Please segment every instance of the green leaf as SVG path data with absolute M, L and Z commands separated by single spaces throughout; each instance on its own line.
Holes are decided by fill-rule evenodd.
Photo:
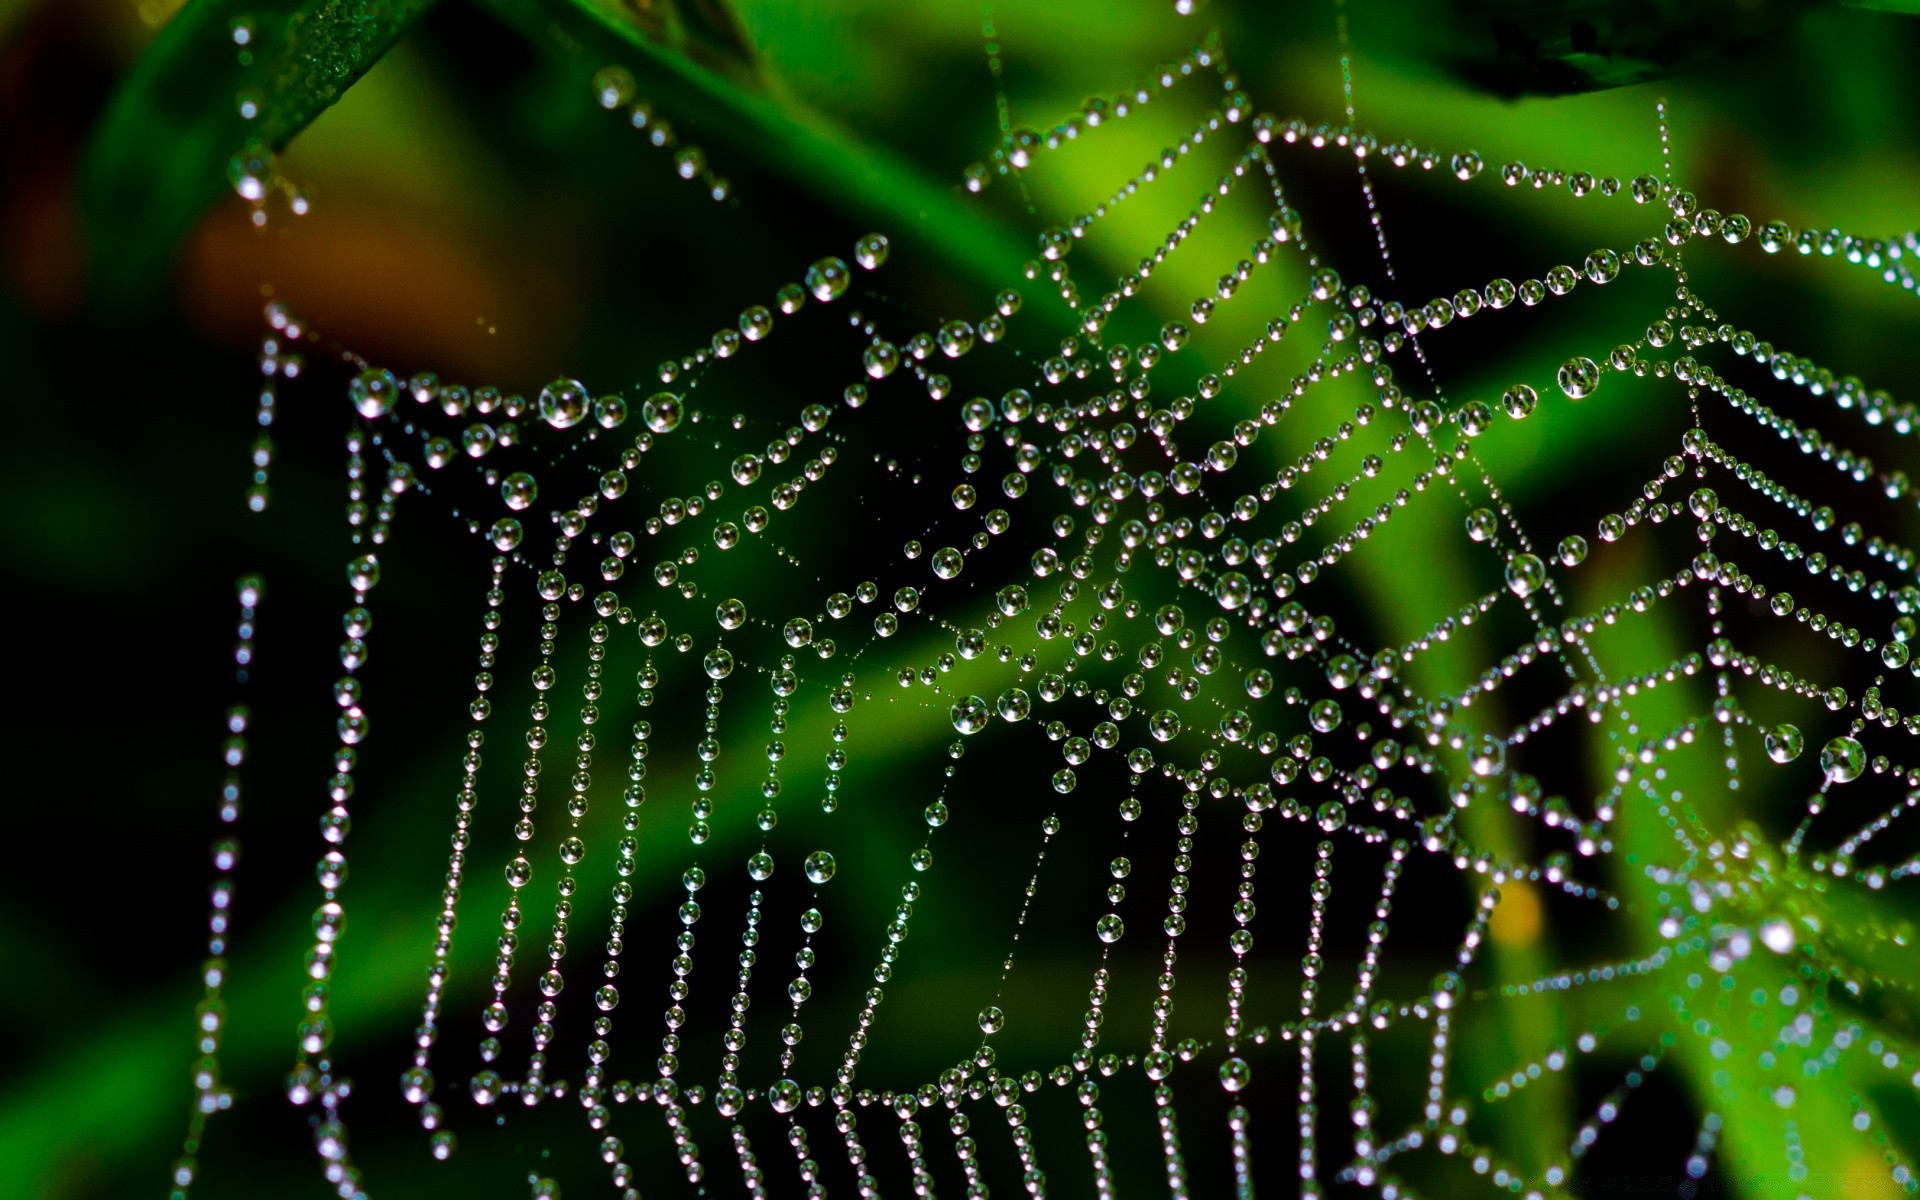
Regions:
M 180 238 L 221 189 L 243 173 L 260 180 L 270 177 L 271 157 L 357 81 L 430 6 L 433 0 L 323 0 L 279 7 L 238 0 L 192 0 L 161 33 L 117 90 L 89 148 L 82 183 L 97 298 L 118 305 L 151 293 L 163 279 Z
M 1837 0 L 1842 6 L 1867 10 L 1906 15 L 1920 15 L 1920 0 Z
M 958 166 L 952 179 L 937 180 L 889 148 L 864 141 L 832 119 L 814 111 L 756 69 L 737 21 L 717 14 L 714 3 L 700 3 L 701 20 L 615 0 L 481 0 L 501 18 L 528 35 L 556 43 L 588 70 L 612 63 L 631 64 L 643 93 L 677 117 L 701 118 L 759 166 L 775 169 L 852 219 L 868 221 L 891 238 L 909 238 L 987 287 L 1006 287 L 1034 249 L 961 195 Z

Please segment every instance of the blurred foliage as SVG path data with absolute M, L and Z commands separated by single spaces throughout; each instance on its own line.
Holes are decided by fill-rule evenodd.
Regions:
M 972 313 L 1017 277 L 1040 217 L 1086 208 L 1176 136 L 1191 112 L 1150 110 L 975 198 L 959 182 L 1000 140 L 974 0 L 630 3 L 577 0 L 275 4 L 0 3 L 0 144 L 5 144 L 0 352 L 17 403 L 5 454 L 5 557 L 25 654 L 7 739 L 22 868 L 0 876 L 0 896 L 20 918 L 0 932 L 9 1043 L 0 1053 L 0 1192 L 49 1198 L 158 1194 L 184 1118 L 193 977 L 233 575 L 257 567 L 271 580 L 268 657 L 323 670 L 337 560 L 333 478 L 338 432 L 328 413 L 286 413 L 270 534 L 240 511 L 261 299 L 283 297 L 331 338 L 377 361 L 530 391 L 558 370 L 621 387 L 868 227 L 894 238 L 894 266 L 872 308 L 897 315 Z M 1653 97 L 1671 100 L 1679 173 L 1718 209 L 1883 237 L 1920 223 L 1920 34 L 1889 14 L 1802 4 L 1348 2 L 1358 123 L 1386 138 L 1628 178 L 1659 166 Z M 1150 70 L 1216 28 L 1258 107 L 1315 122 L 1343 120 L 1332 6 L 1216 3 L 1183 20 L 1168 5 L 1049 1 L 995 4 L 1010 110 L 1038 126 Z M 354 961 L 407 968 L 358 971 L 334 1001 L 341 1023 L 369 1031 L 369 1071 L 397 1061 L 416 1009 L 453 744 L 452 702 L 393 717 L 392 756 L 370 765 L 366 791 L 385 798 L 356 835 Z M 324 1195 L 305 1130 L 279 1099 L 312 887 L 305 869 L 244 874 L 226 1061 L 244 1102 L 215 1126 L 204 1195 Z M 1502 189 L 1491 172 L 1469 190 L 1406 173 L 1377 180 L 1407 300 L 1541 267 L 1640 234 L 1615 209 Z M 1751 257 L 1698 263 L 1694 282 L 1734 319 L 1854 373 L 1913 387 L 1913 298 L 1839 263 Z M 1505 430 L 1481 449 L 1511 499 L 1585 524 L 1678 435 L 1677 416 L 1590 405 Z M 1548 380 L 1568 350 L 1630 340 L 1651 299 L 1620 288 L 1530 316 L 1522 338 L 1463 333 L 1437 367 L 1457 396 Z M 1423 552 L 1444 530 L 1408 517 L 1356 561 L 1355 622 L 1405 640 L 1482 583 L 1467 564 Z M 323 745 L 290 731 L 269 735 L 245 831 L 250 862 L 305 862 Z M 955 923 L 915 948 L 946 947 L 888 1008 L 902 1073 L 934 1061 L 970 971 L 991 969 L 998 942 Z M 1533 1057 L 1566 1032 L 1618 1019 L 1619 989 L 1489 1002 L 1462 1059 L 1480 1075 Z M 590 78 L 617 62 L 731 185 L 719 205 L 593 100 Z M 1697 1124 L 1700 1096 L 1664 1081 L 1628 1103 L 1632 1127 L 1602 1143 L 1613 1171 L 1671 1171 Z M 1523 1117 L 1474 1131 L 1529 1166 L 1560 1150 L 1617 1072 L 1540 1084 Z M 1349 167 L 1320 161 L 1287 184 L 1333 258 L 1366 276 L 1373 238 Z M 1653 949 L 1657 938 L 1611 942 L 1546 899 L 1538 930 L 1499 943 L 1498 979 Z M 520 1195 L 528 1161 L 585 1144 L 531 1119 L 461 1151 L 459 1195 Z M 1192 180 L 1142 192 L 1077 253 L 1118 273 L 1187 212 Z M 379 1194 L 450 1194 L 415 1131 L 368 1115 L 355 1133 Z M 1724 1150 L 1758 1195 L 1781 1187 L 1781 1114 L 1759 1105 L 1728 1116 Z M 1798 1126 L 1811 1158 L 1859 1165 L 1844 1131 L 1858 1082 L 1803 1088 Z M 1052 1045 L 1084 979 L 1029 946 L 1027 1050 Z M 405 532 L 420 579 L 392 587 L 396 624 L 440 618 L 427 578 L 461 570 L 453 550 Z M 877 707 L 857 736 L 892 747 L 876 792 L 938 748 L 923 727 Z M 1171 261 L 1134 320 L 1153 328 L 1214 273 L 1200 255 Z M 425 638 L 381 665 L 385 680 L 461 678 L 468 653 Z M 1424 686 L 1456 688 L 1494 655 L 1484 631 L 1426 659 Z M 1374 1073 L 1407 1098 L 1419 1091 L 1425 1045 L 1410 1039 L 1379 1051 Z M 1686 788 L 1721 830 L 1791 811 L 1737 808 L 1705 769 Z M 1653 626 L 1616 634 L 1622 659 L 1653 664 L 1678 655 L 1689 632 Z M 1623 550 L 1592 573 L 1595 604 L 1649 578 L 1655 566 Z M 1897 928 L 1912 912 L 1838 891 L 1817 903 L 1861 908 L 1835 925 Z M 1467 902 L 1460 879 L 1436 874 L 1421 898 L 1437 931 Z M 271 695 L 323 723 L 325 696 L 289 665 Z M 1871 943 L 1833 948 L 1912 983 L 1914 952 Z M 1920 1122 L 1911 1094 L 1879 1098 L 1910 1161 Z M 1198 236 L 1243 248 L 1265 214 L 1238 213 Z M 1019 888 L 1005 864 L 976 885 L 983 904 L 1008 908 Z M 853 553 L 826 522 L 800 553 L 844 564 Z M 1657 860 L 1667 829 L 1627 822 L 1631 854 Z M 267 220 L 229 193 L 236 176 L 265 182 Z M 1722 1065 L 1682 1052 L 1681 1076 L 1697 1091 Z M 1912 1038 L 1910 992 L 1873 1017 Z M 1066 326 L 1033 302 L 1030 352 Z M 366 1112 L 392 1115 L 389 1079 L 369 1075 Z M 1410 980 L 1452 949 L 1405 946 Z M 1301 454 L 1314 430 L 1281 428 L 1276 457 Z M 885 905 L 886 884 L 848 873 L 868 908 Z M 768 397 L 805 388 L 798 373 L 755 380 Z M 1686 711 L 1662 695 L 1641 713 L 1650 726 Z M 877 822 L 859 832 L 876 855 L 900 836 Z M 296 218 L 275 186 L 282 179 L 313 203 Z M 470 944 L 459 975 L 485 970 Z

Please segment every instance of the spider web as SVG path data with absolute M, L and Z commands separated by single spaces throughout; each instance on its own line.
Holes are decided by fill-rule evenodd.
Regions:
M 288 1097 L 308 1114 L 324 1176 L 347 1198 L 378 1184 L 349 1148 L 351 1030 L 336 1018 L 356 768 L 385 703 L 465 712 L 442 893 L 414 959 L 353 968 L 427 973 L 411 1052 L 390 1069 L 432 1155 L 456 1162 L 515 1121 L 575 1130 L 602 1162 L 517 1163 L 537 1197 L 575 1185 L 622 1194 L 1111 1194 L 1164 1184 L 1172 1194 L 1568 1192 L 1631 1094 L 1683 1061 L 1699 1123 L 1684 1161 L 1656 1167 L 1697 1188 L 1727 1137 L 1776 1148 L 1777 1173 L 1728 1180 L 1763 1195 L 1916 1185 L 1885 1096 L 1920 1085 L 1910 1031 L 1912 850 L 1915 552 L 1886 535 L 1911 520 L 1912 405 L 1723 321 L 1687 271 L 1709 255 L 1793 254 L 1842 260 L 1911 293 L 1915 235 L 1890 243 L 1716 213 L 1665 172 L 1625 181 L 1378 141 L 1359 127 L 1345 58 L 1345 124 L 1317 126 L 1258 113 L 1215 39 L 1044 132 L 1016 127 L 999 91 L 1000 148 L 965 184 L 1016 188 L 1031 207 L 1052 160 L 1152 107 L 1195 113 L 1186 135 L 1088 209 L 1035 224 L 1040 257 L 978 317 L 911 324 L 855 308 L 889 266 L 886 239 L 866 237 L 631 390 L 557 381 L 534 400 L 368 364 L 271 305 L 258 422 L 270 427 L 288 393 L 347 394 L 347 572 L 336 733 Z M 1522 280 L 1472 279 L 1423 304 L 1403 296 L 1388 240 L 1415 239 L 1380 194 L 1398 172 L 1575 196 L 1640 232 Z M 362 669 L 383 639 L 422 635 L 373 618 L 398 548 L 452 529 L 465 537 L 466 573 L 434 582 L 474 643 L 474 683 L 372 695 Z M 1456 331 L 1524 322 L 1601 289 L 1631 294 L 1641 331 L 1615 348 L 1570 346 L 1558 372 L 1480 399 L 1448 394 L 1435 359 Z M 1488 465 L 1518 433 L 1606 403 L 1641 412 L 1665 461 L 1605 466 L 1587 512 L 1515 504 Z M 218 844 L 193 1119 L 173 1185 L 190 1190 L 210 1118 L 233 1104 L 218 1063 L 235 838 Z M 1291 177 L 1354 168 L 1377 262 L 1339 271 L 1287 190 Z M 1199 200 L 1114 280 L 1089 261 L 1120 210 L 1173 189 Z M 717 200 L 732 189 L 609 67 L 594 93 Z M 1137 313 L 1171 261 L 1213 255 L 1219 283 L 1157 329 Z M 1581 1112 L 1570 1142 L 1541 1149 L 1511 1131 L 1545 1094 Z M 222 834 L 235 827 L 251 712 L 229 714 Z M 843 378 L 795 388 L 783 346 L 835 347 Z M 237 679 L 246 687 L 264 584 L 241 581 Z M 1267 234 L 1248 247 L 1207 240 L 1224 210 L 1264 213 Z M 1064 313 L 1074 332 L 1036 355 L 1017 347 L 1026 326 Z M 852 548 L 822 569 L 799 535 L 827 528 Z M 1532 941 L 1540 924 L 1580 930 L 1564 963 Z M 266 509 L 274 446 L 261 437 L 250 504 Z

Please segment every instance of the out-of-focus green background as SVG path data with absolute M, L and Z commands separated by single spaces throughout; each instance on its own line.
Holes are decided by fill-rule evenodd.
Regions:
M 930 315 L 978 315 L 1032 253 L 1034 230 L 1096 201 L 1174 137 L 1192 113 L 1168 103 L 1045 159 L 1026 203 L 1008 180 L 970 197 L 961 172 L 1000 144 L 978 4 L 956 0 L 621 8 L 634 44 L 573 8 L 441 3 L 286 148 L 279 171 L 312 202 L 301 217 L 276 193 L 263 226 L 220 179 L 229 150 L 179 139 L 179 114 L 235 105 L 224 47 L 151 117 L 101 148 L 108 101 L 175 11 L 163 0 L 5 0 L 0 7 L 0 353 L 5 388 L 0 543 L 10 598 L 6 792 L 11 860 L 0 884 L 0 1194 L 57 1198 L 159 1194 L 186 1115 L 188 1050 L 236 573 L 261 569 L 269 580 L 264 673 L 291 664 L 254 702 L 289 715 L 250 777 L 233 1014 L 227 1061 L 243 1110 L 214 1123 L 204 1195 L 324 1195 L 305 1129 L 277 1095 L 293 1025 L 324 744 L 296 731 L 326 724 L 325 664 L 338 592 L 338 411 L 286 411 L 267 523 L 243 510 L 263 299 L 284 299 L 331 340 L 391 366 L 530 392 L 556 373 L 631 388 L 820 257 L 880 228 L 895 250 L 866 307 L 915 328 Z M 1558 80 L 1490 52 L 1498 6 L 1354 3 L 1348 3 L 1358 123 L 1387 140 L 1481 152 L 1490 168 L 1474 185 L 1375 169 L 1407 302 L 1504 275 L 1518 279 L 1649 230 L 1628 204 L 1502 188 L 1496 166 L 1509 160 L 1625 178 L 1660 169 L 1654 99 L 1670 100 L 1678 176 L 1719 210 L 1886 238 L 1920 224 L 1920 22 L 1892 13 L 1835 7 L 1724 8 L 1674 36 L 1696 49 L 1666 79 L 1562 98 L 1508 96 Z M 1041 128 L 1183 52 L 1216 27 L 1258 110 L 1317 123 L 1345 120 L 1332 4 L 1214 4 L 1181 18 L 1169 4 L 1012 0 L 993 8 L 1013 123 Z M 445 797 L 469 652 L 463 642 L 397 651 L 409 679 L 446 682 L 440 704 L 394 717 L 386 757 L 370 765 L 359 863 L 378 902 L 354 916 L 363 991 L 349 999 L 373 1071 L 395 1062 L 415 1014 L 431 896 L 444 862 Z M 1733 321 L 1913 399 L 1916 298 L 1841 263 L 1747 250 L 1697 259 L 1694 282 Z M 1546 512 L 1620 505 L 1679 427 L 1593 404 L 1487 451 L 1515 502 Z M 370 1075 L 355 1144 L 381 1195 L 518 1195 L 548 1149 L 563 1163 L 588 1145 L 571 1106 L 492 1141 L 473 1135 L 454 1168 L 437 1167 L 397 1116 L 390 1079 Z M 1606 293 L 1513 337 L 1438 343 L 1437 365 L 1452 394 L 1492 396 L 1515 379 L 1545 386 L 1560 359 L 1633 340 L 1657 301 Z M 1348 159 L 1286 159 L 1319 245 L 1360 279 L 1379 273 Z M 733 188 L 721 205 L 675 175 L 671 158 L 594 104 L 588 77 L 617 60 Z M 1109 221 L 1102 270 L 1123 269 L 1185 214 L 1198 188 L 1188 179 L 1144 192 Z M 473 621 L 465 607 L 441 610 L 428 580 L 474 567 L 423 529 L 398 534 L 423 566 L 394 606 L 415 621 Z M 1372 589 L 1377 627 L 1410 636 L 1447 564 L 1411 560 Z M 1698 1113 L 1682 1084 L 1664 1081 L 1632 1101 L 1683 1155 Z M 958 1021 L 937 971 L 886 1014 L 914 1031 Z M 1565 1097 L 1502 1146 L 1518 1158 L 1565 1136 L 1586 1110 Z M 1143 330 L 1181 314 L 1151 306 L 1207 288 L 1218 268 L 1195 256 L 1137 318 Z M 790 412 L 808 397 L 792 379 L 758 380 L 736 400 L 746 412 Z M 1030 985 L 1071 1020 L 1085 979 L 1036 964 Z M 1422 1050 L 1408 1041 L 1374 1063 L 1401 1095 L 1417 1089 Z M 1590 598 L 1646 581 L 1651 565 L 1624 557 L 1593 572 Z M 1551 925 L 1532 939 L 1547 962 L 1586 962 L 1590 948 Z M 1221 247 L 1252 241 L 1263 213 L 1222 217 Z M 844 562 L 833 521 L 795 549 Z M 1535 1009 L 1494 1006 L 1525 1048 Z M 1021 327 L 1036 345 L 1060 334 L 1057 311 Z M 120 188 L 88 190 L 117 163 Z

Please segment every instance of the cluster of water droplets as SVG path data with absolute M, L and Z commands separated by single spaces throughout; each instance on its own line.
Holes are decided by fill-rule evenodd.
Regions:
M 1347 282 L 1318 252 L 1280 183 L 1290 148 L 1351 153 L 1384 257 L 1388 242 L 1367 165 L 1481 177 L 1482 159 L 1259 114 L 1211 40 L 1130 90 L 1097 99 L 1044 133 L 1014 126 L 1001 91 L 1002 148 L 965 178 L 974 191 L 1200 80 L 1221 90 L 1188 134 L 1091 210 L 1040 229 L 1026 274 L 1073 332 L 1036 363 L 994 354 L 1024 296 L 1003 289 L 985 314 L 902 336 L 858 310 L 839 403 L 808 402 L 760 448 L 707 398 L 726 362 L 852 301 L 890 253 L 878 234 L 814 265 L 627 394 L 561 376 L 529 398 L 352 361 L 347 451 L 348 595 L 314 925 L 288 1098 L 308 1107 L 327 1178 L 347 1198 L 366 1183 L 349 1155 L 330 997 L 344 905 L 355 764 L 370 723 L 360 680 L 396 497 L 471 471 L 495 508 L 453 513 L 477 550 L 481 634 L 420 1022 L 399 1084 L 438 1159 L 455 1154 L 454 1110 L 577 1102 L 619 1194 L 640 1194 L 629 1143 L 662 1137 L 691 1187 L 718 1184 L 695 1130 L 720 1129 L 749 1196 L 786 1171 L 817 1195 L 834 1175 L 873 1195 L 879 1156 L 894 1153 L 924 1195 L 948 1172 L 985 1195 L 996 1158 L 977 1139 L 1005 1138 L 1021 1189 L 1044 1196 L 1048 1171 L 1088 1171 L 1100 1196 L 1117 1189 L 1102 1083 L 1144 1079 L 1166 1184 L 1192 1195 L 1188 1155 L 1202 1138 L 1249 1197 L 1270 1130 L 1297 1129 L 1285 1174 L 1311 1196 L 1340 1181 L 1399 1195 L 1398 1161 L 1432 1150 L 1517 1195 L 1557 1190 L 1679 1037 L 1726 1044 L 1698 979 L 1766 979 L 1764 956 L 1800 964 L 1800 981 L 1753 1002 L 1870 1049 L 1876 1067 L 1920 1087 L 1920 1062 L 1897 1038 L 1847 1023 L 1828 996 L 1882 983 L 1863 944 L 1913 935 L 1836 914 L 1836 888 L 1882 892 L 1920 873 L 1915 859 L 1863 861 L 1920 797 L 1920 767 L 1907 752 L 1919 592 L 1914 551 L 1796 493 L 1726 447 L 1770 438 L 1798 447 L 1817 483 L 1912 504 L 1909 477 L 1814 429 L 1809 397 L 1857 415 L 1896 460 L 1911 449 L 1913 406 L 1723 322 L 1689 284 L 1682 253 L 1749 245 L 1858 262 L 1909 291 L 1911 247 L 1718 214 L 1669 180 L 1504 166 L 1505 185 L 1627 200 L 1653 213 L 1649 236 L 1513 281 L 1496 277 L 1414 305 Z M 1671 522 L 1697 535 L 1697 553 L 1616 601 L 1574 602 L 1589 535 L 1533 513 L 1537 545 L 1475 454 L 1475 442 L 1563 403 L 1606 404 L 1631 380 L 1655 380 L 1694 414 L 1674 453 L 1589 532 L 1605 546 Z M 954 1009 L 978 1026 L 978 1047 L 931 1078 L 875 1090 L 859 1081 L 915 916 L 945 879 L 934 842 L 958 811 L 1037 839 L 999 976 Z M 898 899 L 850 936 L 877 944 L 868 962 L 830 962 L 821 934 L 850 841 L 832 840 L 864 714 L 885 705 L 946 746 L 905 810 L 924 830 L 896 870 Z M 1668 280 L 1674 300 L 1630 343 L 1566 356 L 1551 380 L 1515 380 L 1496 397 L 1447 398 L 1427 363 L 1421 339 L 1612 282 L 1631 270 Z M 1496 583 L 1407 641 L 1365 646 L 1330 579 L 1392 520 L 1442 510 L 1448 556 L 1491 556 Z M 1023 932 L 1052 919 L 1042 884 L 1050 855 L 1106 861 L 1099 912 L 1076 935 L 1097 960 L 1075 1037 L 1051 1061 L 1003 1062 Z M 1675 1028 L 1641 999 L 1468 1096 L 1452 1074 L 1464 1023 L 1498 999 L 1674 976 L 1657 992 L 1689 1015 Z M 1558 1160 L 1526 1170 L 1469 1137 L 1469 1109 L 1523 1094 L 1615 1036 L 1647 1047 Z M 868 555 L 864 579 L 819 578 L 774 539 L 839 477 L 914 490 L 920 534 Z M 1109 320 L 1223 203 L 1249 191 L 1271 212 L 1262 237 L 1152 340 L 1133 347 L 1106 336 Z M 1241 144 L 1186 218 L 1122 276 L 1083 295 L 1068 265 L 1094 225 L 1211 141 Z M 1382 961 L 1402 877 L 1425 861 L 1459 882 L 1471 909 L 1428 986 L 1388 987 Z M 498 819 L 512 831 L 491 971 L 477 1015 L 450 1009 L 456 930 L 475 822 Z M 1510 980 L 1505 948 L 1532 945 L 1546 896 L 1638 924 L 1659 946 L 1642 956 Z M 1732 793 L 1760 775 L 1812 789 L 1797 830 L 1709 829 L 1664 771 L 1717 741 Z M 1651 667 L 1607 670 L 1607 628 L 1682 602 L 1707 615 L 1712 638 Z M 1196 361 L 1196 326 L 1234 323 L 1256 271 L 1305 280 L 1294 304 L 1235 325 L 1242 349 L 1203 362 L 1191 394 L 1157 398 L 1155 368 Z M 593 90 L 719 201 L 728 184 L 608 67 Z M 1419 684 L 1438 647 L 1513 617 L 1526 636 L 1458 692 Z M 929 442 L 952 457 L 907 473 L 884 445 L 861 445 L 863 409 L 923 404 Z M 1630 808 L 1658 814 L 1674 844 L 1645 867 L 1660 913 L 1616 894 Z M 1591 724 L 1610 784 L 1592 798 L 1550 794 L 1567 783 L 1537 744 Z M 531 616 L 530 706 L 514 721 L 492 698 L 509 609 Z M 821 980 L 865 976 L 843 1050 L 803 1053 Z M 1305 453 L 1273 454 L 1262 437 L 1345 378 L 1368 398 L 1329 417 Z M 217 968 L 200 1014 L 205 1067 L 176 1190 L 191 1183 L 205 1113 L 219 1110 Z M 1813 637 L 1840 682 L 1816 681 L 1735 642 L 1755 623 Z M 1814 820 L 1865 779 L 1891 782 L 1905 796 L 1833 842 L 1809 842 Z M 263 356 L 262 426 L 311 333 L 276 306 Z M 480 810 L 481 751 L 491 733 L 515 747 L 517 812 Z M 742 596 L 719 590 L 708 555 L 760 545 L 783 567 Z M 1079 1115 L 1086 1159 L 1039 1145 L 1030 1108 L 1060 1098 Z M 643 908 L 648 839 L 668 839 L 685 862 L 669 909 Z M 806 843 L 778 835 L 800 759 L 825 767 Z M 723 714 L 766 713 L 763 766 L 724 767 Z M 1042 767 L 1036 814 L 994 804 L 1014 741 Z M 1217 968 L 1226 1014 L 1211 1038 L 1179 1023 L 1175 1001 Z M 1380 1078 L 1376 1041 L 1409 1027 L 1426 1048 L 1421 1084 Z M 753 848 L 737 862 L 713 854 L 718 806 L 755 797 Z M 713 482 L 681 496 L 643 486 L 659 452 L 712 463 Z M 1668 729 L 1636 720 L 1649 696 L 1710 686 L 1712 708 Z M 1239 377 L 1269 352 L 1306 341 L 1311 361 L 1260 397 Z M 1546 673 L 1556 698 L 1516 726 L 1497 716 L 1502 690 Z M 445 1033 L 472 1028 L 482 1068 L 452 1083 L 432 1063 Z M 594 466 L 592 491 L 561 499 L 527 450 Z M 695 707 L 691 745 L 663 744 L 650 711 L 667 692 Z M 737 927 L 718 929 L 699 897 L 723 876 L 748 889 Z M 1196 1133 L 1178 1114 L 1195 1087 L 1225 1094 L 1226 1128 Z M 747 1070 L 756 998 L 779 1048 L 777 1076 Z M 1781 384 L 1763 402 L 1714 367 L 1744 357 Z M 621 982 L 636 954 L 668 960 L 664 998 Z M 618 881 L 590 907 L 576 867 L 611 853 Z M 1385 1129 L 1381 1088 L 1420 1092 L 1418 1117 Z M 605 907 L 605 955 L 582 964 L 574 931 Z M 634 1004 L 661 1004 L 661 1040 L 615 1028 Z M 1702 1176 L 1723 1132 L 1708 1110 L 1686 1171 Z M 725 1028 L 700 1027 L 695 988 L 724 990 Z M 1818 1056 L 1774 1048 L 1755 1060 L 1784 1079 Z M 1268 996 L 1267 954 L 1299 977 L 1298 998 Z M 1310 866 L 1257 884 L 1261 862 L 1303 848 Z M 692 1078 L 694 1038 L 722 1047 L 716 1076 Z M 532 895 L 554 880 L 550 936 L 536 937 Z M 568 984 L 592 992 L 589 1024 L 568 1029 Z M 1120 976 L 1146 979 L 1145 1011 L 1115 1004 Z M 271 444 L 261 440 L 249 503 L 264 509 Z M 619 730 L 602 710 L 615 687 L 641 718 Z M 1275 1121 L 1258 1098 L 1270 1072 L 1292 1111 Z M 1342 903 L 1368 914 L 1360 942 L 1336 932 Z M 218 964 L 226 893 L 216 890 L 209 964 Z M 1227 430 L 1202 446 L 1179 440 L 1194 420 Z M 529 533 L 544 508 L 556 535 L 548 554 Z M 762 943 L 795 944 L 791 965 L 762 961 Z M 1802 571 L 1810 601 L 1766 582 Z M 1881 1135 L 1891 1182 L 1914 1177 Z M 617 796 L 617 834 L 589 811 Z M 1272 914 L 1304 914 L 1303 946 Z M 1346 1121 L 1328 1119 L 1330 1095 L 1351 1096 Z M 754 1144 L 774 1127 L 793 1156 Z M 656 1108 L 659 1127 L 620 1113 Z

